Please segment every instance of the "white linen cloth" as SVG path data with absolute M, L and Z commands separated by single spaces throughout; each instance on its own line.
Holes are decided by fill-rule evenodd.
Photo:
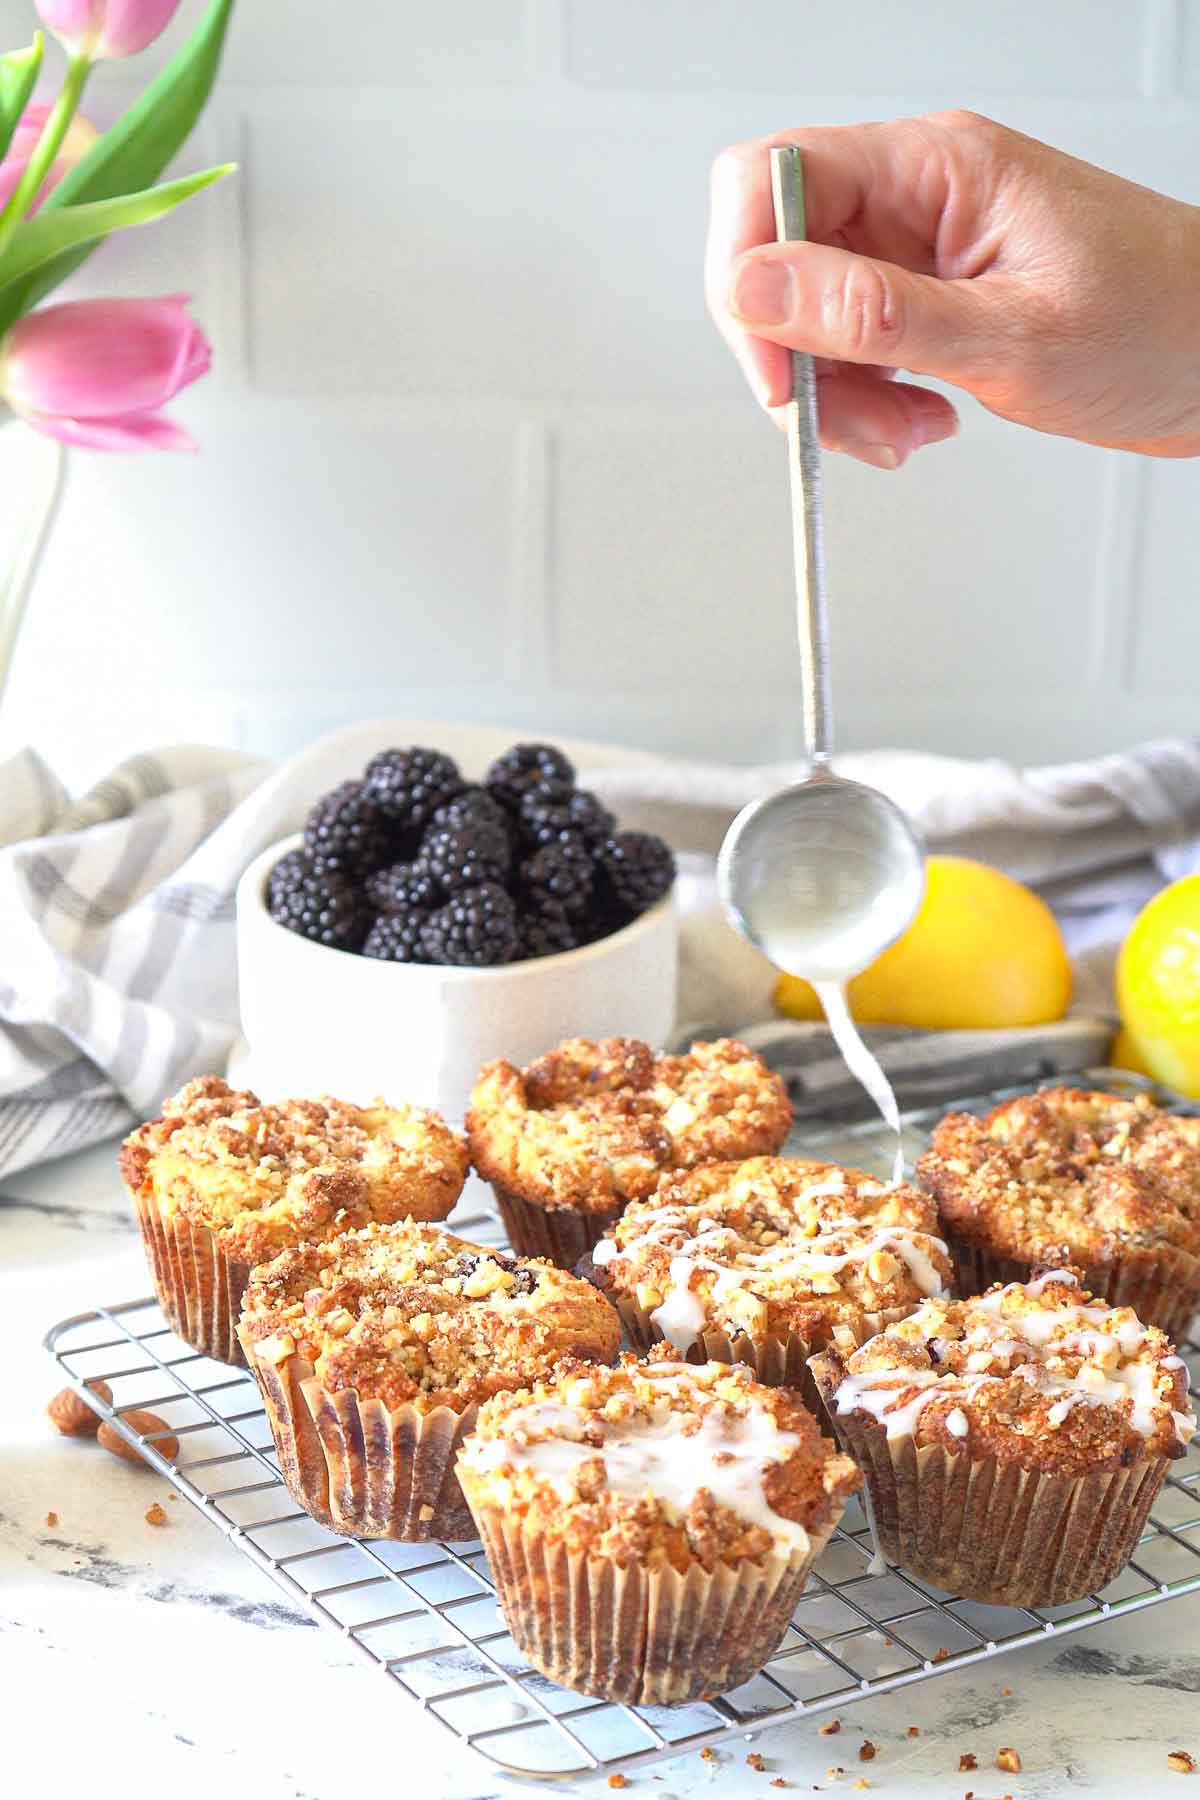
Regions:
M 315 796 L 356 769 L 372 751 L 390 742 L 435 741 L 460 754 L 469 773 L 520 732 L 473 731 L 411 721 L 339 735 L 278 767 L 239 752 L 184 746 L 136 755 L 74 802 L 38 754 L 28 749 L 0 765 L 0 1175 L 99 1140 L 155 1113 L 161 1098 L 196 1073 L 221 1070 L 238 1032 L 233 891 L 255 854 L 298 826 Z M 1107 1016 L 1112 953 L 1135 912 L 1163 881 L 1200 869 L 1200 739 L 1155 742 L 1089 763 L 1020 771 L 1008 765 L 884 751 L 840 757 L 839 771 L 882 788 L 905 809 L 930 848 L 988 859 L 1041 890 L 1062 920 L 1080 977 L 1077 1009 Z M 623 827 L 661 831 L 681 853 L 682 966 L 681 1022 L 750 1033 L 762 1045 L 824 1037 L 823 1027 L 786 1027 L 771 1019 L 769 967 L 721 919 L 712 897 L 711 859 L 731 817 L 742 804 L 798 776 L 795 763 L 744 769 L 639 756 L 587 745 L 585 780 L 617 811 Z M 912 1061 L 911 1033 L 880 1033 L 885 1063 Z M 1081 1037 L 1066 1039 L 1091 1054 L 1108 1030 L 1103 1023 Z M 488 740 L 481 758 L 471 759 L 458 742 Z M 951 1034 L 950 1061 L 962 1065 L 961 1034 Z M 999 1034 L 979 1034 L 999 1054 Z

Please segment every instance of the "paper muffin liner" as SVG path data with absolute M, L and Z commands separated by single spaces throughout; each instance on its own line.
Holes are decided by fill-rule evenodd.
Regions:
M 573 1271 L 577 1262 L 590 1250 L 624 1209 L 624 1202 L 603 1210 L 589 1211 L 578 1209 L 545 1207 L 526 1200 L 512 1191 L 493 1182 L 493 1189 L 510 1244 L 518 1254 L 546 1258 L 564 1270 Z
M 345 1535 L 413 1541 L 466 1541 L 476 1535 L 453 1465 L 463 1438 L 473 1427 L 478 1409 L 474 1404 L 461 1414 L 444 1405 L 424 1412 L 410 1404 L 391 1409 L 380 1399 L 360 1397 L 356 1390 L 327 1391 L 307 1358 L 293 1352 L 277 1363 L 257 1354 L 253 1341 L 242 1338 L 247 1361 L 258 1381 L 286 1486 L 296 1503 L 330 1530 Z
M 687 1352 L 681 1352 L 684 1361 L 695 1364 L 710 1360 L 747 1363 L 764 1386 L 796 1388 L 807 1406 L 821 1419 L 825 1413 L 824 1401 L 807 1362 L 814 1353 L 825 1348 L 829 1339 L 808 1341 L 794 1333 L 757 1339 L 742 1331 L 731 1336 L 725 1328 L 715 1323 L 707 1325 Z M 605 1295 L 615 1307 L 634 1349 L 645 1353 L 666 1336 L 634 1296 L 605 1291 Z M 847 1327 L 854 1332 L 856 1346 L 890 1325 L 909 1315 L 912 1307 L 897 1307 L 874 1313 L 864 1313 Z
M 1144 1458 L 1126 1469 L 1072 1476 L 1026 1469 L 1012 1462 L 917 1444 L 911 1434 L 888 1441 L 884 1425 L 852 1415 L 838 1416 L 828 1407 L 840 1444 L 860 1465 L 869 1490 L 881 1547 L 887 1559 L 939 1589 L 985 1604 L 1033 1607 L 1059 1606 L 1099 1591 L 1124 1569 L 1134 1552 L 1169 1465 L 1169 1458 Z M 821 1358 L 814 1359 L 818 1381 L 822 1381 Z
M 1073 1266 L 1082 1268 L 1083 1284 L 1094 1295 L 1114 1306 L 1130 1306 L 1144 1324 L 1159 1326 L 1174 1342 L 1187 1336 L 1200 1305 L 1200 1258 L 1171 1245 L 1153 1253 L 1088 1263 L 1076 1262 Z M 994 1282 L 1030 1281 L 1034 1268 L 1045 1264 L 1003 1256 L 984 1246 L 946 1231 L 947 1240 L 955 1267 L 955 1292 L 962 1297 L 982 1293 Z
M 684 1575 L 671 1567 L 651 1570 L 569 1550 L 483 1500 L 475 1508 L 475 1525 L 484 1545 L 505 1621 L 519 1651 L 532 1666 L 557 1684 L 594 1697 L 631 1704 L 668 1705 L 713 1696 L 751 1679 L 779 1648 L 812 1564 L 831 1536 L 841 1509 L 806 1551 L 769 1557 L 762 1566 L 746 1562 L 732 1569 L 721 1563 L 711 1572 L 694 1563 Z
M 133 1197 L 158 1301 L 173 1330 L 194 1348 L 217 1361 L 242 1366 L 246 1362 L 236 1333 L 242 1298 L 249 1279 L 251 1264 L 230 1254 L 219 1235 L 181 1215 L 165 1216 L 153 1201 L 134 1193 Z

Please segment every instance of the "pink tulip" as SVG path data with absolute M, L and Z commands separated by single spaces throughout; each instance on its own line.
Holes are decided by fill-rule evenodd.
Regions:
M 48 104 L 36 103 L 27 107 L 16 127 L 5 158 L 0 164 L 0 209 L 5 205 L 30 158 L 51 109 Z M 73 119 L 39 194 L 30 211 L 36 211 L 53 187 L 84 154 L 100 134 L 88 120 L 77 114 Z
M 209 370 L 212 352 L 204 334 L 186 311 L 186 296 L 177 295 L 151 299 L 100 299 L 69 302 L 37 310 L 16 323 L 0 343 L 0 395 L 30 426 L 69 445 L 106 450 L 192 450 L 197 446 L 186 432 L 158 410 L 177 393 Z
M 36 0 L 43 21 L 73 55 L 85 55 L 91 61 L 129 57 L 146 48 L 167 26 L 178 7 L 179 0 Z

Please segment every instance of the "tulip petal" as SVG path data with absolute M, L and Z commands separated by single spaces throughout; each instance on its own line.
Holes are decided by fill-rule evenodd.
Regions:
M 178 8 L 179 0 L 37 0 L 39 12 L 44 22 L 70 50 L 87 54 L 94 59 L 120 59 L 139 53 L 161 34 Z
M 103 299 L 68 302 L 38 310 L 18 322 L 3 340 L 3 390 L 13 408 L 27 415 L 61 415 L 75 420 L 115 418 L 153 411 L 206 371 L 212 362 L 209 343 L 177 295 L 154 299 Z
M 190 434 L 165 414 L 146 413 L 111 419 L 74 419 L 62 416 L 31 414 L 23 415 L 26 423 L 34 429 L 67 445 L 109 452 L 173 451 L 195 452 L 200 448 Z

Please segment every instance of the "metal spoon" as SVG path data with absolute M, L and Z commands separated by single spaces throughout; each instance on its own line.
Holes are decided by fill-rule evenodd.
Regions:
M 786 409 L 805 740 L 812 771 L 803 781 L 750 804 L 738 815 L 726 835 L 717 863 L 718 892 L 729 921 L 779 967 L 812 980 L 842 982 L 863 969 L 905 930 L 920 904 L 924 881 L 922 850 L 903 813 L 879 791 L 832 774 L 832 723 L 817 405 L 813 359 L 807 352 L 793 353 L 793 397 Z M 770 153 L 777 239 L 802 242 L 806 235 L 800 154 L 795 148 L 774 148 Z

